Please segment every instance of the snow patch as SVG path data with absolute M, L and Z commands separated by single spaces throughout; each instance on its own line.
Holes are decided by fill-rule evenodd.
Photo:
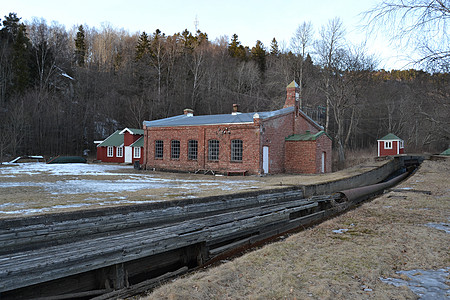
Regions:
M 337 230 L 332 230 L 333 234 L 334 233 L 340 234 L 348 231 L 350 229 L 339 229 Z
M 450 290 L 449 285 L 446 284 L 446 279 L 449 275 L 450 267 L 445 269 L 431 270 L 424 270 L 416 269 L 418 270 L 401 271 L 395 272 L 398 274 L 403 274 L 410 278 L 410 280 L 405 280 L 397 278 L 379 278 L 382 282 L 397 286 L 395 287 L 405 286 L 409 287 L 412 291 L 422 299 L 448 299 L 448 295 L 450 294 Z
M 445 233 L 450 233 L 450 223 L 446 223 L 443 222 L 439 223 L 428 223 L 424 225 L 426 226 L 440 230 L 447 232 Z

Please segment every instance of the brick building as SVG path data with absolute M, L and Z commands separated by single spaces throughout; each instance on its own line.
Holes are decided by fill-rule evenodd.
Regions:
M 278 110 L 266 112 L 240 113 L 237 105 L 233 105 L 233 113 L 227 114 L 194 116 L 192 109 L 186 109 L 182 115 L 151 121 L 144 121 L 144 167 L 148 169 L 176 170 L 185 171 L 196 171 L 200 170 L 227 173 L 233 172 L 253 174 L 269 174 L 282 173 L 287 171 L 291 173 L 315 173 L 331 171 L 331 139 L 323 132 L 323 128 L 301 111 L 298 106 L 299 86 L 293 81 L 287 88 L 287 95 L 284 107 Z M 315 135 L 314 139 L 297 138 L 293 135 Z

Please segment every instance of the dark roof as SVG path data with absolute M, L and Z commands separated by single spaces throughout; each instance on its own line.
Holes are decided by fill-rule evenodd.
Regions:
M 194 116 L 180 115 L 163 119 L 156 120 L 150 121 L 144 121 L 143 124 L 147 127 L 162 127 L 185 126 L 212 125 L 223 124 L 232 124 L 253 123 L 253 118 L 255 114 L 258 114 L 260 119 L 264 120 L 272 117 L 289 113 L 294 111 L 295 107 L 288 107 L 279 110 L 266 112 L 229 114 L 208 115 Z
M 388 134 L 380 139 L 378 140 L 401 140 L 400 138 L 395 135 L 391 133 Z
M 313 134 L 308 131 L 306 133 L 302 134 L 294 134 L 289 136 L 284 139 L 287 141 L 313 141 L 320 137 L 320 136 L 324 134 L 327 136 L 331 139 L 329 135 L 324 131 L 320 131 L 314 134 Z

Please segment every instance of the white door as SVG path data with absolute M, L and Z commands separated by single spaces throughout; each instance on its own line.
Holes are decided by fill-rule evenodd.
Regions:
M 321 161 L 321 173 L 325 173 L 325 169 L 326 153 L 324 152 L 322 152 Z
M 269 147 L 267 146 L 263 146 L 263 168 L 264 174 L 268 174 L 269 172 Z
M 132 163 L 132 147 L 126 146 L 125 149 L 125 157 L 124 162 L 127 163 Z

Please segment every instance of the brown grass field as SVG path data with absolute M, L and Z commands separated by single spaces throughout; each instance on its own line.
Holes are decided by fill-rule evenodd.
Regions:
M 449 247 L 450 243 L 449 233 L 425 225 L 432 223 L 444 223 L 448 225 L 450 218 L 450 159 L 443 161 L 425 161 L 417 172 L 392 190 L 373 200 L 365 203 L 353 210 L 308 229 L 286 237 L 283 241 L 273 243 L 217 266 L 186 275 L 160 287 L 141 299 L 149 300 L 154 299 L 415 299 L 419 297 L 406 287 L 398 287 L 382 282 L 380 278 L 393 278 L 410 279 L 406 276 L 395 271 L 416 269 L 433 270 L 450 267 Z M 341 233 L 333 233 L 339 229 L 349 229 Z M 443 299 L 450 297 L 447 290 L 447 295 L 442 295 Z M 450 278 L 446 278 L 446 284 L 450 284 Z M 430 191 L 430 195 L 421 191 Z
M 324 174 L 306 175 L 289 175 L 281 174 L 262 177 L 256 176 L 217 176 L 198 174 L 158 172 L 148 171 L 136 171 L 130 166 L 119 166 L 115 164 L 84 164 L 71 166 L 70 164 L 56 165 L 36 164 L 0 165 L 0 218 L 7 218 L 96 208 L 136 204 L 154 201 L 168 201 L 186 198 L 211 196 L 250 191 L 281 188 L 287 186 L 320 183 L 360 174 L 382 165 L 387 161 L 375 161 L 367 158 L 364 164 L 336 172 Z M 138 187 L 132 190 L 133 185 Z

